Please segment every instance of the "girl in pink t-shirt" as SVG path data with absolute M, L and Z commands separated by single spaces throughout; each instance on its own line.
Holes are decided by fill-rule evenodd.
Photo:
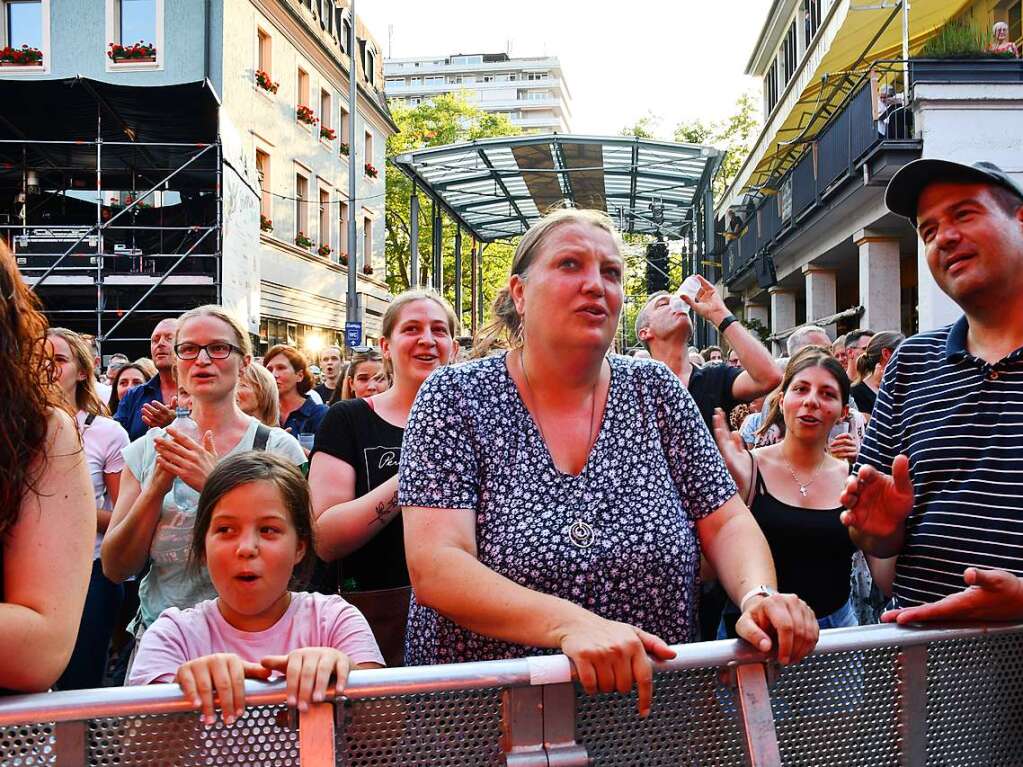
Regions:
M 351 668 L 374 668 L 384 665 L 381 653 L 366 620 L 358 610 L 339 596 L 290 591 L 289 584 L 295 574 L 307 570 L 313 560 L 313 538 L 308 486 L 300 471 L 292 464 L 264 451 L 247 451 L 226 458 L 210 473 L 198 504 L 190 557 L 191 567 L 206 566 L 218 596 L 188 609 L 168 608 L 144 634 L 129 677 L 129 685 L 177 682 L 210 726 L 215 720 L 213 693 L 218 695 L 224 723 L 230 725 L 244 712 L 244 679 L 269 679 L 283 674 L 287 680 L 287 703 L 304 711 L 310 703 L 323 701 L 332 678 L 340 693 Z

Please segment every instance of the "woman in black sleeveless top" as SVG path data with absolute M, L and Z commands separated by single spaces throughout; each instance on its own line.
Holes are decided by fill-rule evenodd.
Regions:
M 843 509 L 838 500 L 848 476 L 849 464 L 827 453 L 829 432 L 837 420 L 845 416 L 850 384 L 846 372 L 828 351 L 811 345 L 793 356 L 787 365 L 782 384 L 782 395 L 773 404 L 763 428 L 784 420 L 785 436 L 779 443 L 748 452 L 735 432 L 729 432 L 720 411 L 715 416 L 715 437 L 730 470 L 770 546 L 781 592 L 794 592 L 808 604 L 817 616 L 821 629 L 856 625 L 856 618 L 849 603 L 851 558 L 856 549 L 839 517 Z M 727 634 L 727 612 L 719 637 Z

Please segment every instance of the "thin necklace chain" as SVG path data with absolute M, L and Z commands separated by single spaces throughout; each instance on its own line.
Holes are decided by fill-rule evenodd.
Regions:
M 600 382 L 598 373 L 598 380 L 594 386 L 591 395 L 591 412 L 588 436 L 589 440 L 587 448 L 587 453 L 591 450 L 595 441 L 594 434 L 595 411 L 596 399 L 596 393 Z M 520 354 L 519 358 L 526 385 L 535 408 L 538 404 L 538 400 L 532 387 L 524 361 L 524 350 L 520 348 Z M 536 425 L 545 443 L 549 446 L 541 424 L 541 419 L 537 411 L 535 421 Z M 601 363 L 601 372 L 603 365 L 603 360 Z
M 785 456 L 782 450 L 781 456 L 787 468 L 795 482 L 799 485 L 799 491 L 805 498 L 808 489 L 816 479 L 827 459 L 827 454 L 825 453 L 809 480 L 805 483 L 800 480 L 796 474 L 791 464 Z

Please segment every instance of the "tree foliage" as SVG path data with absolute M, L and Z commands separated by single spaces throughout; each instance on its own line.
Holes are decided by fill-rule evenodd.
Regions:
M 474 106 L 461 94 L 443 94 L 412 108 L 394 101 L 388 106 L 400 131 L 387 139 L 388 156 L 426 147 L 440 146 L 484 138 L 515 135 L 520 132 L 506 116 L 487 113 Z M 390 165 L 386 170 L 386 242 L 387 282 L 392 293 L 399 293 L 411 286 L 410 263 L 410 199 L 412 188 L 410 179 Z M 486 245 L 482 268 L 484 304 L 488 305 L 497 291 L 507 280 L 513 246 L 505 243 Z M 432 270 L 431 209 L 430 199 L 421 193 L 419 223 L 420 284 L 429 284 Z M 446 297 L 454 302 L 454 246 L 456 225 L 444 215 L 442 250 L 444 268 L 443 283 Z M 464 323 L 469 314 L 471 278 L 470 259 L 471 237 L 462 230 Z

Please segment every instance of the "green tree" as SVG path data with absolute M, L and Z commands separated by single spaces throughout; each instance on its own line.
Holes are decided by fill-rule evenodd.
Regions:
M 738 174 L 755 141 L 761 126 L 761 114 L 756 99 L 751 91 L 741 95 L 737 101 L 734 113 L 726 119 L 707 123 L 699 119 L 680 123 L 675 129 L 674 140 L 678 142 L 709 144 L 726 151 L 727 155 L 714 181 L 715 198 L 720 200 L 725 191 Z
M 661 120 L 660 117 L 649 111 L 647 114 L 637 120 L 630 126 L 625 126 L 619 131 L 619 135 L 649 139 L 657 139 L 656 131 Z
M 386 141 L 388 156 L 432 146 L 440 146 L 484 138 L 515 135 L 520 132 L 506 116 L 487 113 L 472 105 L 463 94 L 443 94 L 412 108 L 397 102 L 390 102 L 390 111 L 400 130 Z M 392 293 L 399 293 L 411 286 L 410 263 L 410 209 L 411 181 L 395 167 L 386 168 L 386 244 L 387 282 Z M 484 302 L 487 306 L 507 277 L 513 246 L 503 243 L 486 245 L 483 267 Z M 429 198 L 420 193 L 419 238 L 420 284 L 429 284 L 431 276 L 431 206 Z M 454 254 L 455 223 L 444 215 L 442 250 L 444 267 L 443 284 L 446 297 L 454 301 Z M 463 230 L 463 300 L 467 311 L 470 304 L 470 239 Z

